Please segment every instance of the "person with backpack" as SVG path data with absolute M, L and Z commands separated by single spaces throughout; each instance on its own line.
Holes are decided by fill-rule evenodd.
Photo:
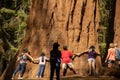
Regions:
M 110 68 L 114 67 L 116 58 L 116 52 L 114 46 L 113 42 L 112 44 L 111 42 L 108 50 L 108 53 L 106 58 L 105 63 L 107 62 L 108 64 L 108 68 Z
M 40 57 L 34 60 L 35 61 L 37 60 L 39 63 L 39 67 L 38 72 L 36 77 L 38 78 L 42 78 L 43 77 L 43 73 L 45 68 L 46 61 L 48 61 L 50 60 L 46 57 L 44 53 L 42 53 Z M 34 63 L 35 63 L 36 62 L 34 62 Z
M 95 69 L 95 64 L 97 64 L 95 63 L 96 62 L 95 59 L 96 59 L 96 56 L 99 56 L 99 53 L 98 53 L 95 51 L 95 46 L 94 45 L 91 45 L 88 50 L 85 51 L 85 52 L 79 54 L 77 53 L 77 55 L 79 57 L 82 56 L 83 54 L 88 54 L 88 74 L 90 76 L 92 75 L 92 71 L 94 75 L 96 75 L 96 69 Z M 93 70 L 93 71 L 92 70 Z
M 28 60 L 31 62 L 34 62 L 32 56 L 31 58 L 30 53 L 27 48 L 24 48 L 22 54 L 21 53 L 20 57 L 18 57 L 19 64 L 18 65 L 13 74 L 12 78 L 13 80 L 17 72 L 19 72 L 19 76 L 18 79 L 22 79 L 24 73 L 26 69 L 26 65 Z
M 119 67 L 120 70 L 120 51 L 118 47 L 117 43 L 114 44 L 116 55 L 116 60 Z
M 58 49 L 60 45 L 59 46 L 58 42 L 56 42 L 53 44 L 53 48 L 50 52 L 50 80 L 53 80 L 55 69 L 56 71 L 56 80 L 60 80 L 60 71 L 61 57 L 61 51 Z
M 63 76 L 66 76 L 67 71 L 68 67 L 71 71 L 73 71 L 74 74 L 76 74 L 76 72 L 73 67 L 72 58 L 73 55 L 71 51 L 68 50 L 66 45 L 64 45 L 63 48 L 62 55 L 61 60 L 62 58 L 62 64 L 63 72 Z

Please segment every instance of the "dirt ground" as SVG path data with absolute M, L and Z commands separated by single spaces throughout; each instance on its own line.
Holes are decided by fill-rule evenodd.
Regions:
M 61 80 L 120 80 L 120 78 L 116 78 L 111 76 L 96 76 L 98 77 L 92 76 L 84 76 L 74 75 L 71 75 L 63 77 L 61 75 Z M 26 78 L 28 79 L 22 79 L 25 80 L 49 80 L 49 77 L 46 77 L 42 78 L 30 79 Z M 55 77 L 54 80 L 56 80 Z M 16 79 L 15 78 L 15 80 L 16 80 Z

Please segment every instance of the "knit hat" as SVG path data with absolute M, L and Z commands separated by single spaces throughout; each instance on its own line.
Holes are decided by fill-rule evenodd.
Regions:
M 23 50 L 23 54 L 24 53 L 28 52 L 28 48 L 24 48 Z

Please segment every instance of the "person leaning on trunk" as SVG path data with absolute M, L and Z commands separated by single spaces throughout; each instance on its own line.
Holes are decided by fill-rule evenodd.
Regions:
M 33 59 L 30 55 L 30 53 L 27 48 L 24 48 L 21 55 L 19 56 L 17 61 L 19 61 L 19 63 L 13 74 L 12 78 L 13 80 L 17 72 L 19 72 L 19 76 L 18 79 L 22 79 L 24 73 L 26 69 L 27 61 L 33 62 L 34 63 Z
M 63 47 L 62 54 L 62 58 L 61 56 L 62 61 L 63 75 L 64 76 L 66 76 L 67 71 L 68 67 L 71 71 L 73 71 L 74 74 L 76 74 L 76 70 L 75 72 L 74 67 L 72 61 L 72 56 L 73 56 L 72 52 L 68 50 L 66 45 L 64 45 Z

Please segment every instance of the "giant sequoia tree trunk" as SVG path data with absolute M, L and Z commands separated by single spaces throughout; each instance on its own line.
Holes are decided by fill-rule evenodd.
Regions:
M 41 52 L 45 52 L 46 56 L 49 57 L 49 53 L 52 48 L 52 44 L 57 41 L 60 45 L 60 50 L 62 50 L 62 46 L 65 44 L 69 45 L 68 46 L 68 49 L 74 53 L 82 52 L 87 49 L 91 45 L 95 45 L 97 51 L 99 51 L 98 46 L 98 39 L 99 19 L 99 15 L 98 4 L 98 0 L 32 0 L 32 5 L 30 11 L 29 19 L 25 37 L 23 43 L 21 47 L 21 51 L 24 47 L 28 47 L 29 51 L 30 49 L 31 54 L 34 58 L 39 57 L 39 56 Z M 73 61 L 76 70 L 79 70 L 80 75 L 82 75 L 86 74 L 87 70 L 86 72 L 87 66 L 86 67 L 87 61 L 87 56 L 85 55 L 81 56 L 83 57 L 77 58 Z M 27 74 L 23 75 L 30 78 L 35 77 L 36 72 L 38 68 L 38 65 L 37 65 L 30 63 L 26 72 Z M 96 65 L 97 69 L 97 73 L 100 69 L 101 67 L 101 64 L 100 57 L 97 57 Z M 49 62 L 46 66 L 45 72 L 45 76 L 49 76 Z

